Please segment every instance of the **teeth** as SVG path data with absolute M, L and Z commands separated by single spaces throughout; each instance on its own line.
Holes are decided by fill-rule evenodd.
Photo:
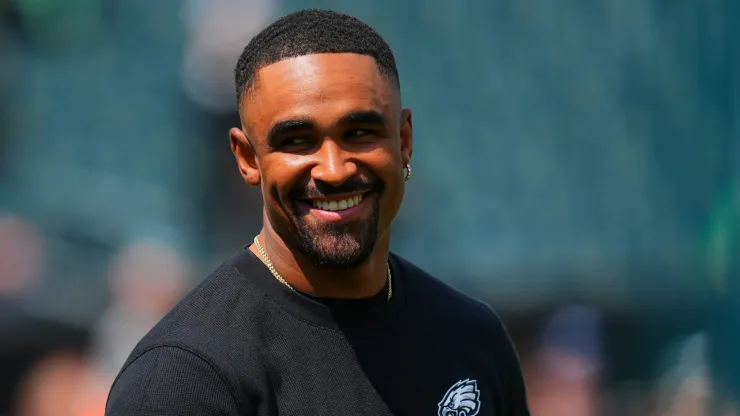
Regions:
M 342 210 L 353 207 L 358 204 L 362 199 L 362 195 L 357 195 L 352 197 L 340 200 L 334 200 L 330 201 L 326 200 L 313 200 L 314 207 L 320 209 L 330 211 L 335 211 Z

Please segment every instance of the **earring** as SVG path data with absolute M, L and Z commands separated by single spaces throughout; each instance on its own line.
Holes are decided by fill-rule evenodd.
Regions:
M 404 169 L 405 171 L 404 181 L 409 181 L 411 177 L 412 172 L 411 167 L 409 163 L 407 163 Z

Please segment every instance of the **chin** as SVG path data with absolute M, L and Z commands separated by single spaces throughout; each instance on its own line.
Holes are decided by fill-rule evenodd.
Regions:
M 375 243 L 375 238 L 366 238 L 371 236 L 365 236 L 365 238 L 359 238 L 347 235 L 334 237 L 326 235 L 318 236 L 299 233 L 301 242 L 301 248 L 304 254 L 318 266 L 335 269 L 346 269 L 357 268 L 367 261 L 373 251 Z

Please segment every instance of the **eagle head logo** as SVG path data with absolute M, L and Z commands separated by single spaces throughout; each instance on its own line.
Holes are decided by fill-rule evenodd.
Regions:
M 459 381 L 451 386 L 446 393 L 444 397 L 438 404 L 438 416 L 474 416 L 478 414 L 481 405 L 480 398 L 480 392 L 478 388 L 476 380 L 466 379 Z

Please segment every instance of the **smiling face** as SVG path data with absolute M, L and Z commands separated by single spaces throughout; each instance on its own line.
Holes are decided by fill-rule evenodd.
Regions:
M 241 103 L 242 130 L 231 129 L 232 147 L 242 174 L 249 184 L 262 186 L 265 211 L 271 227 L 291 249 L 296 249 L 320 267 L 351 268 L 361 265 L 372 253 L 379 238 L 386 234 L 400 207 L 404 192 L 403 169 L 411 158 L 412 148 L 411 112 L 400 108 L 399 92 L 395 81 L 381 74 L 374 59 L 369 56 L 354 54 L 316 54 L 287 59 L 264 67 L 256 74 L 255 83 Z

